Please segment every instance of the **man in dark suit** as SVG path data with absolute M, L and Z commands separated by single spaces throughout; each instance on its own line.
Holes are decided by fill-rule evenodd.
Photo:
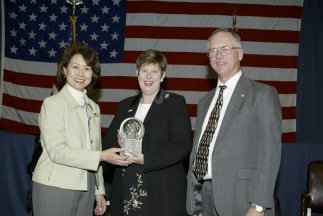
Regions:
M 229 29 L 218 29 L 210 35 L 208 42 L 208 55 L 211 66 L 218 75 L 217 87 L 200 100 L 195 127 L 195 135 L 190 160 L 189 170 L 187 179 L 188 183 L 187 194 L 187 210 L 190 215 L 217 216 L 257 216 L 270 215 L 274 213 L 273 197 L 276 180 L 280 164 L 281 150 L 281 129 L 282 125 L 281 108 L 277 91 L 272 87 L 254 81 L 248 78 L 241 72 L 240 63 L 243 58 L 243 52 L 239 35 Z M 219 116 L 211 123 L 209 118 L 215 105 Z M 200 154 L 206 151 L 206 157 Z M 217 99 L 220 93 L 221 100 Z

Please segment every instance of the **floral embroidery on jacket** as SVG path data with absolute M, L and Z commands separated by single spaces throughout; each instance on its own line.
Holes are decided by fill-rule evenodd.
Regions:
M 136 174 L 138 178 L 137 181 L 137 186 L 133 186 L 130 188 L 131 198 L 130 200 L 124 200 L 123 203 L 124 204 L 123 208 L 123 212 L 127 215 L 128 215 L 129 211 L 133 210 L 134 212 L 136 209 L 140 209 L 142 205 L 142 201 L 141 203 L 140 198 L 141 197 L 147 196 L 147 192 L 141 188 L 143 183 L 143 182 L 141 179 L 141 175 L 137 174 Z

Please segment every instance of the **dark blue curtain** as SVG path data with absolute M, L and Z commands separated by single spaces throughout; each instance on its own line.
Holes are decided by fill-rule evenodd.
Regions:
M 299 62 L 297 84 L 297 143 L 319 143 L 323 144 L 323 0 L 304 0 L 300 39 L 299 56 Z
M 32 184 L 31 177 L 28 173 L 27 166 L 31 160 L 35 146 L 35 136 L 31 135 L 25 135 L 12 133 L 5 131 L 0 130 L 0 200 L 0 216 L 26 216 L 28 215 L 26 207 L 26 197 L 27 191 L 31 189 Z

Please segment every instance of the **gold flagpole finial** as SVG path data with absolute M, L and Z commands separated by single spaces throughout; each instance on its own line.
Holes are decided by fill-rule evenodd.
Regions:
M 236 33 L 238 32 L 237 23 L 236 22 L 237 20 L 236 9 L 234 6 L 233 14 L 233 18 L 231 30 Z
M 73 30 L 72 34 L 73 42 L 77 41 L 76 40 L 76 16 L 75 14 L 76 10 L 76 6 L 79 5 L 83 4 L 83 1 L 81 0 L 66 0 L 66 4 L 67 3 L 72 5 L 72 15 L 71 19 Z

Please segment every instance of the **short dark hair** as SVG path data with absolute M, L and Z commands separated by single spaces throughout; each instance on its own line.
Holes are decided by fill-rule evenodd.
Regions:
M 63 68 L 67 66 L 71 59 L 74 55 L 79 54 L 84 58 L 86 64 L 92 68 L 93 74 L 91 83 L 85 88 L 87 89 L 91 89 L 95 84 L 98 80 L 100 76 L 101 70 L 98 56 L 94 49 L 83 43 L 79 42 L 72 42 L 64 48 L 59 58 L 57 65 L 57 73 L 56 77 L 58 82 L 63 86 L 66 82 L 66 76 L 65 76 Z
M 157 50 L 149 49 L 149 50 L 142 52 L 139 56 L 136 61 L 136 69 L 139 71 L 142 65 L 147 64 L 158 64 L 161 69 L 162 72 L 165 72 L 167 67 L 167 60 L 164 54 Z

